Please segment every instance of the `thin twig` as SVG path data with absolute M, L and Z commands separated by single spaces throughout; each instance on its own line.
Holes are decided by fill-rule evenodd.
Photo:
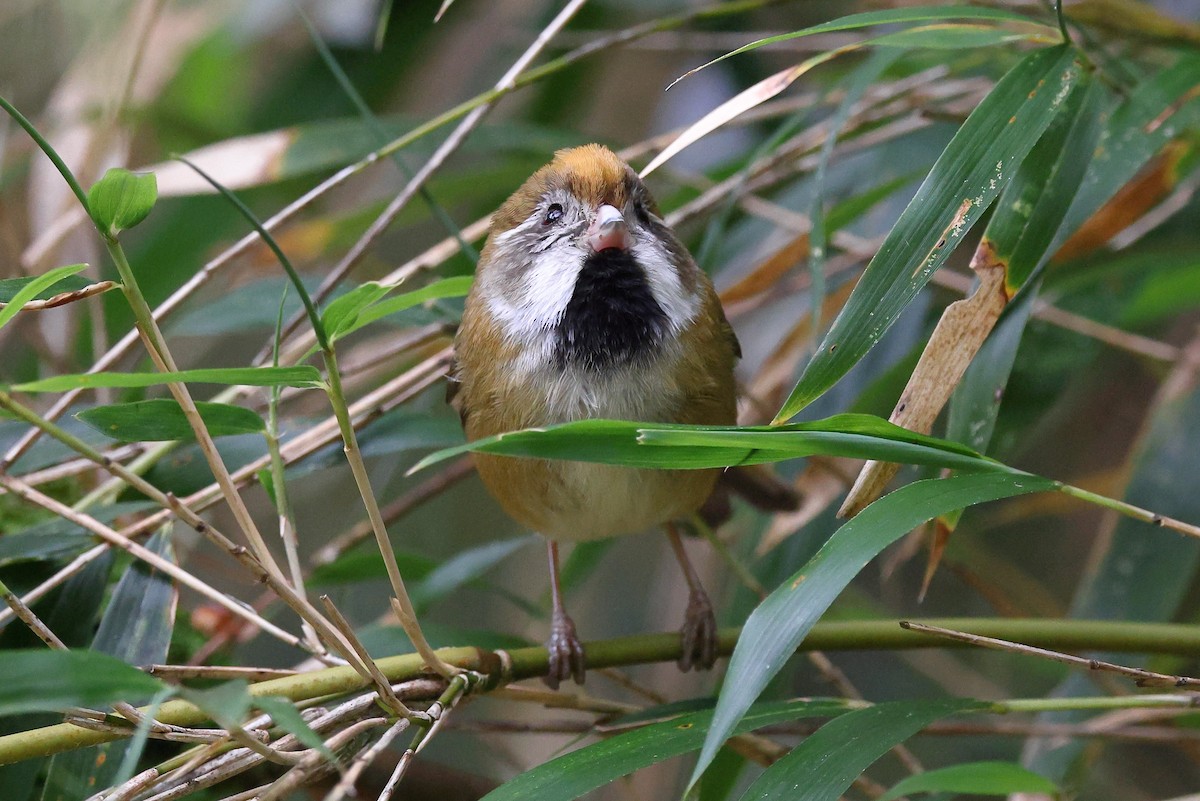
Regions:
M 1164 674 L 1090 658 L 1084 658 L 1052 650 L 985 636 L 902 620 L 899 625 L 905 629 L 953 639 L 973 645 L 1047 659 L 1076 667 L 1082 667 L 1090 670 L 1114 673 L 1136 679 L 1137 686 L 1154 687 L 1200 687 L 1200 679 L 1182 676 Z
M 181 682 L 190 679 L 206 679 L 221 680 L 244 679 L 248 681 L 263 681 L 297 674 L 296 670 L 234 666 L 201 666 L 162 664 L 154 664 L 143 668 L 148 674 L 172 683 Z

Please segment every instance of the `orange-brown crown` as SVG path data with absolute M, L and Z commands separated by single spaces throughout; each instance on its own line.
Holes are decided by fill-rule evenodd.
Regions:
M 596 207 L 606 203 L 622 209 L 631 195 L 639 189 L 640 182 L 635 173 L 614 153 L 603 145 L 591 144 L 558 151 L 552 161 L 538 170 L 499 208 L 492 220 L 492 232 L 502 232 L 517 226 L 531 214 L 547 191 L 561 188 L 569 191 L 584 204 Z

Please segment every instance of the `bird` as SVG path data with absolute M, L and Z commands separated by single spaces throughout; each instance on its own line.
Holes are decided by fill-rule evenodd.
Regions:
M 735 365 L 742 353 L 712 283 L 662 217 L 655 202 L 636 172 L 606 146 L 592 144 L 559 151 L 519 187 L 494 213 L 456 336 L 447 394 L 460 416 L 468 442 L 511 431 L 587 419 L 616 419 L 665 423 L 729 425 L 736 421 Z M 663 526 L 690 588 L 679 668 L 711 668 L 718 654 L 713 606 L 688 559 L 676 524 L 696 511 L 712 491 L 719 470 L 655 470 L 591 463 L 473 454 L 482 484 L 511 518 L 546 538 L 552 601 L 547 684 L 556 689 L 565 680 L 585 681 L 586 658 L 573 621 L 564 609 L 559 578 L 559 543 L 614 537 Z

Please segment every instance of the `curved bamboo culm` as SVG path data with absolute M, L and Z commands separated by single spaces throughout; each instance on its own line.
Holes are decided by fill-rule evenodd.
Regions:
M 1200 656 L 1200 627 L 1178 624 L 1042 619 L 941 618 L 914 622 L 1053 649 Z M 938 647 L 969 647 L 940 637 L 904 630 L 895 619 L 818 623 L 800 646 L 801 651 L 896 650 Z M 66 723 L 0 736 L 0 766 L 120 739 L 120 735 L 86 729 Z M 248 688 L 253 697 L 275 696 L 297 701 L 346 694 L 367 689 L 367 682 L 350 667 L 334 667 L 258 682 Z M 598 668 L 676 661 L 681 651 L 678 633 L 637 635 L 585 643 L 589 667 Z M 508 651 L 512 666 L 508 676 L 501 677 L 501 658 L 495 653 L 472 647 L 438 649 L 438 654 L 451 665 L 485 674 L 494 683 L 538 677 L 546 672 L 549 661 L 544 647 L 529 647 Z M 176 726 L 198 726 L 208 721 L 204 712 L 189 702 L 177 700 L 162 704 L 154 719 Z M 383 673 L 393 684 L 422 676 L 420 655 L 406 654 L 376 660 Z M 741 629 L 729 628 L 719 631 L 719 652 L 723 657 L 731 654 Z

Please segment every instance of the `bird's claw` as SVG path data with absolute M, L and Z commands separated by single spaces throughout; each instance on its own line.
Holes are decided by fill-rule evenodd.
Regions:
M 560 682 L 573 678 L 576 683 L 582 685 L 585 679 L 586 662 L 583 647 L 577 636 L 574 623 L 568 615 L 556 611 L 552 617 L 550 634 L 546 644 L 549 655 L 549 672 L 542 680 L 552 689 L 558 690 Z
M 694 667 L 705 670 L 711 669 L 715 663 L 718 653 L 718 642 L 716 621 L 711 602 L 703 591 L 690 593 L 684 624 L 681 630 L 682 652 L 677 664 L 681 671 L 688 672 Z

